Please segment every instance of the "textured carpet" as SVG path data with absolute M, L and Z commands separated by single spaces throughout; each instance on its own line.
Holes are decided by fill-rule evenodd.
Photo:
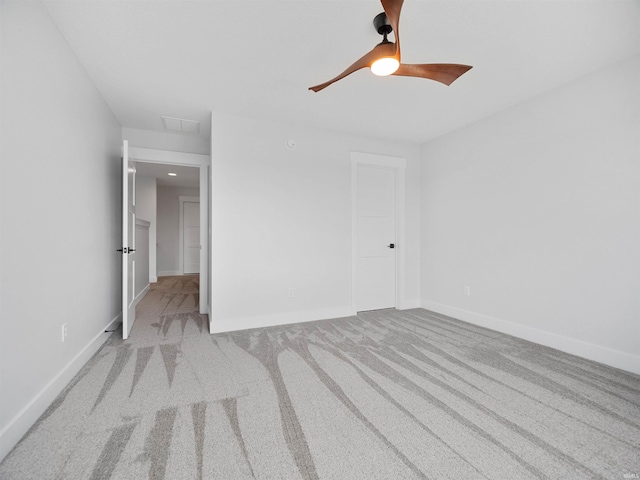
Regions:
M 206 318 L 196 313 L 198 277 L 164 277 L 141 302 L 130 340 L 122 341 L 120 331 L 92 358 L 0 466 L 1 479 L 309 479 L 413 479 L 637 478 L 640 473 L 640 377 L 420 309 L 404 311 L 386 310 L 345 318 L 213 335 L 207 333 Z

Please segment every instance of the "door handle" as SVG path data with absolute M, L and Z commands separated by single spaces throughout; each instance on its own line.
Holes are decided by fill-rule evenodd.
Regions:
M 388 245 L 388 248 L 393 249 L 395 248 L 395 244 L 393 243 L 392 243 Z
M 129 248 L 127 253 L 131 253 L 137 251 L 134 249 Z
M 135 249 L 127 248 L 128 247 L 124 247 L 121 249 L 117 249 L 118 252 L 123 252 L 121 253 L 126 254 L 131 253 L 136 251 Z

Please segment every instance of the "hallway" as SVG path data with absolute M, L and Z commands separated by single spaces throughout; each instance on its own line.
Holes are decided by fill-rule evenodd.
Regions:
M 148 344 L 170 339 L 176 339 L 191 335 L 208 334 L 207 316 L 198 313 L 199 303 L 199 275 L 187 275 L 183 276 L 173 276 L 159 277 L 157 284 L 151 284 L 150 290 L 136 307 L 136 319 L 129 340 L 136 343 L 143 343 Z

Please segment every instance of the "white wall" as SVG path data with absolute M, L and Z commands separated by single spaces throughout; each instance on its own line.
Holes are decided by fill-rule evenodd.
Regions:
M 177 275 L 181 274 L 179 258 L 180 252 L 179 248 L 181 232 L 179 222 L 180 211 L 179 206 L 179 196 L 190 196 L 199 197 L 199 188 L 185 188 L 158 186 L 157 191 L 157 262 L 158 276 L 173 275 Z
M 127 139 L 131 146 L 163 150 L 175 151 L 189 153 L 206 154 L 210 154 L 210 140 L 197 135 L 166 132 L 129 128 L 122 128 L 123 138 Z
M 1 58 L 0 201 L 1 233 L 0 266 L 0 460 L 7 453 L 108 336 L 104 331 L 119 314 L 121 254 L 116 252 L 121 242 L 120 172 L 121 127 L 39 2 L 1 2 Z M 68 339 L 61 342 L 61 325 L 68 323 Z
M 640 373 L 640 56 L 584 77 L 422 146 L 422 306 L 639 373 Z M 463 286 L 470 286 L 471 296 L 463 296 Z
M 136 217 L 150 222 L 149 233 L 149 281 L 153 283 L 157 282 L 157 266 L 156 253 L 157 231 L 157 195 L 156 178 L 136 175 Z
M 419 146 L 353 136 L 329 131 L 213 113 L 212 126 L 212 328 L 216 331 L 238 329 L 292 321 L 309 320 L 352 314 L 351 275 L 351 152 L 356 151 L 407 158 L 407 169 L 405 297 L 404 303 L 419 305 L 419 183 L 420 173 Z M 298 143 L 295 150 L 286 149 L 285 142 L 290 137 Z M 289 288 L 294 288 L 294 297 L 289 297 Z

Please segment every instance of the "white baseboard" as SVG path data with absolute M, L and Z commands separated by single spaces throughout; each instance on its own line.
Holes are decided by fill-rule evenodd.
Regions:
M 150 289 L 150 284 L 146 284 L 148 285 L 138 294 L 134 300 L 134 305 L 137 305 L 144 297 L 148 292 Z
M 168 276 L 180 276 L 184 274 L 180 271 L 160 271 L 158 272 L 157 273 L 157 277 Z
M 281 325 L 327 319 L 345 317 L 356 315 L 356 313 L 351 306 L 323 309 L 280 313 L 255 316 L 239 317 L 223 319 L 213 319 L 210 314 L 210 333 L 217 333 Z
M 640 375 L 640 356 L 635 355 L 564 336 L 551 332 L 511 322 L 475 312 L 423 299 L 421 303 L 422 308 L 458 319 L 469 323 L 487 328 L 568 353 Z
M 108 339 L 109 335 L 105 330 L 113 330 L 118 323 L 123 320 L 120 314 L 106 325 L 49 383 L 45 385 L 42 389 L 7 425 L 0 433 L 0 462 L 6 456 L 21 439 L 55 399 L 63 390 L 80 370 Z
M 150 277 L 150 283 L 157 283 L 158 281 L 158 277 L 156 276 L 152 277 Z

